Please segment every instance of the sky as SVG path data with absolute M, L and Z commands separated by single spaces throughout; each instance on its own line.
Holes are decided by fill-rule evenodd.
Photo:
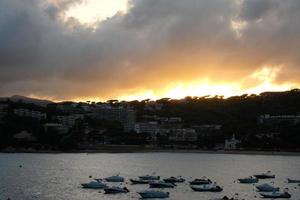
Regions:
M 87 100 L 98 101 L 110 99 L 130 100 L 137 99 L 156 99 L 164 97 L 181 98 L 188 96 L 219 95 L 227 96 L 246 94 L 258 94 L 265 91 L 282 91 L 300 87 L 300 0 L 150 0 L 0 0 L 0 96 L 22 95 L 60 101 L 66 100 L 83 101 Z

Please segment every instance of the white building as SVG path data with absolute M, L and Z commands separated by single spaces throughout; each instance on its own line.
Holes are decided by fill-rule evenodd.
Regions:
M 225 142 L 224 148 L 227 150 L 233 150 L 237 149 L 237 147 L 241 142 L 241 141 L 236 139 L 234 133 L 231 139 L 226 139 Z
M 185 128 L 181 129 L 174 129 L 170 132 L 169 139 L 169 140 L 179 142 L 193 142 L 197 141 L 198 137 L 196 132 L 195 129 L 188 128 Z
M 54 123 L 48 123 L 44 124 L 44 129 L 46 133 L 50 132 L 51 131 L 56 131 L 60 134 L 64 134 L 68 133 L 68 129 L 69 131 L 68 127 L 63 125 L 64 124 Z
M 182 122 L 182 118 L 180 117 L 170 117 L 168 120 L 169 123 L 181 123 Z
M 59 123 L 65 126 L 71 127 L 75 125 L 76 120 L 80 119 L 84 119 L 84 115 L 82 114 L 71 114 L 67 115 L 58 115 L 53 117 L 53 119 L 58 120 Z
M 22 108 L 18 109 L 14 109 L 14 114 L 22 117 L 29 117 L 34 118 L 39 120 L 44 119 L 46 119 L 47 116 L 46 113 L 45 113 L 38 111 L 27 109 Z
M 159 131 L 158 123 L 154 121 L 152 122 L 143 122 L 135 123 L 134 130 L 137 133 L 144 133 L 157 134 Z
M 267 123 L 272 124 L 280 123 L 284 122 L 291 123 L 295 124 L 300 123 L 300 115 L 275 115 L 263 114 L 265 115 L 260 115 L 258 118 L 258 123 L 263 124 Z

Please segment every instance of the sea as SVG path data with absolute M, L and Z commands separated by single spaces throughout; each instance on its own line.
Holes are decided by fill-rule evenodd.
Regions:
M 206 200 L 218 198 L 225 196 L 248 200 L 261 199 L 261 197 L 253 184 L 242 184 L 238 183 L 237 179 L 264 172 L 269 170 L 276 175 L 275 179 L 260 180 L 258 184 L 269 183 L 277 187 L 280 187 L 281 191 L 286 190 L 292 195 L 291 199 L 300 200 L 300 186 L 296 184 L 287 183 L 287 178 L 300 179 L 300 156 L 264 155 L 257 155 L 194 153 L 82 153 L 41 154 L 37 153 L 0 153 L 0 200 L 89 200 L 117 200 L 140 199 L 138 192 L 150 189 L 148 185 L 131 185 L 129 179 L 148 174 L 154 174 L 164 178 L 172 176 L 181 176 L 186 179 L 186 183 L 178 183 L 176 187 L 162 190 L 171 193 L 168 199 L 179 200 Z M 103 190 L 95 189 L 85 189 L 81 187 L 81 183 L 89 182 L 96 178 L 102 178 L 114 175 L 119 174 L 125 178 L 125 183 L 108 183 L 108 185 L 125 186 L 131 191 L 125 194 L 104 194 Z M 222 192 L 215 193 L 207 192 L 195 192 L 189 187 L 189 182 L 196 178 L 201 178 L 206 177 L 214 181 L 223 188 Z

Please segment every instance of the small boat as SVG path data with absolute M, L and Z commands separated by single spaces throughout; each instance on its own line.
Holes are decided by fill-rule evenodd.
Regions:
M 103 179 L 106 180 L 108 182 L 124 182 L 124 178 L 118 175 L 114 175 L 116 176 L 111 176 Z
M 225 196 L 221 198 L 217 198 L 213 200 L 236 200 L 238 199 L 231 197 L 233 198 L 230 198 L 226 196 Z
M 288 179 L 288 183 L 300 183 L 300 179 L 292 179 L 288 178 L 287 181 Z
M 169 192 L 157 191 L 153 190 L 150 190 L 146 191 L 138 192 L 138 193 L 141 197 L 145 199 L 146 198 L 168 198 L 169 196 Z
M 256 188 L 261 192 L 268 192 L 279 191 L 279 188 L 277 187 L 275 187 L 269 184 L 265 183 L 261 185 L 257 185 Z
M 104 183 L 96 181 L 93 181 L 89 183 L 85 183 L 81 184 L 83 188 L 96 189 L 103 189 L 109 187 Z
M 149 182 L 150 188 L 173 188 L 177 185 L 174 183 L 167 183 L 163 181 L 151 181 L 153 182 Z
M 130 179 L 131 183 L 134 184 L 150 184 L 148 183 L 152 181 L 150 180 L 136 179 Z
M 254 183 L 258 183 L 259 179 L 257 178 L 253 178 L 255 177 L 249 176 L 251 177 L 241 178 L 237 180 L 241 183 L 247 184 Z
M 95 178 L 94 180 L 98 182 L 102 182 L 104 180 L 100 178 Z
M 271 192 L 265 193 L 260 193 L 261 196 L 265 198 L 274 198 L 272 199 L 277 198 L 291 198 L 291 196 L 288 192 L 284 192 L 275 191 Z
M 163 179 L 165 181 L 163 182 L 170 183 L 180 183 L 185 182 L 185 179 L 181 177 L 172 177 Z
M 215 184 L 204 184 L 206 185 L 201 185 L 193 186 L 195 185 L 190 186 L 192 190 L 193 189 L 194 191 L 201 192 L 220 192 L 224 190 L 219 186 Z
M 270 173 L 272 172 L 270 171 L 269 171 L 266 173 L 256 174 L 253 176 L 259 179 L 266 179 L 275 178 L 275 175 Z
M 160 176 L 148 175 L 144 175 L 146 176 L 139 176 L 140 179 L 145 180 L 159 180 L 160 178 Z
M 120 188 L 122 187 L 111 186 L 113 187 L 105 188 L 104 190 L 106 195 L 107 194 L 111 194 L 124 193 L 128 193 L 129 191 L 126 187 Z
M 195 179 L 189 183 L 191 184 L 189 185 L 205 185 L 210 184 L 213 182 L 209 179 L 203 179 L 205 178 L 201 179 Z

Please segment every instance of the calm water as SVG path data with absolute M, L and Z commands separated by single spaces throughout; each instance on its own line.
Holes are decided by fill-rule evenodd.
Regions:
M 188 180 L 205 176 L 217 181 L 220 185 L 224 187 L 224 191 L 220 193 L 205 193 L 193 192 L 189 187 L 187 183 L 180 184 L 174 189 L 163 189 L 171 192 L 170 199 L 179 200 L 187 199 L 192 200 L 201 199 L 206 200 L 227 195 L 231 196 L 235 193 L 239 193 L 240 197 L 246 199 L 260 199 L 259 195 L 255 192 L 253 185 L 243 185 L 235 182 L 237 178 L 271 170 L 276 174 L 275 185 L 284 188 L 289 188 L 292 199 L 300 200 L 300 187 L 296 184 L 286 184 L 286 177 L 300 178 L 300 157 L 292 156 L 272 156 L 250 155 L 208 154 L 178 153 L 150 153 L 108 154 L 100 153 L 98 154 L 0 154 L 0 198 L 5 200 L 9 197 L 13 200 L 30 200 L 34 199 L 49 200 L 81 200 L 85 199 L 89 200 L 110 199 L 138 199 L 139 195 L 135 192 L 142 190 L 147 189 L 148 185 L 132 185 L 124 183 L 131 191 L 129 194 L 106 195 L 96 190 L 82 189 L 79 184 L 90 181 L 89 176 L 98 177 L 103 177 L 114 175 L 119 172 L 127 179 L 154 172 L 163 177 L 182 175 Z M 261 182 L 270 182 L 270 180 Z M 19 165 L 23 166 L 21 169 Z

